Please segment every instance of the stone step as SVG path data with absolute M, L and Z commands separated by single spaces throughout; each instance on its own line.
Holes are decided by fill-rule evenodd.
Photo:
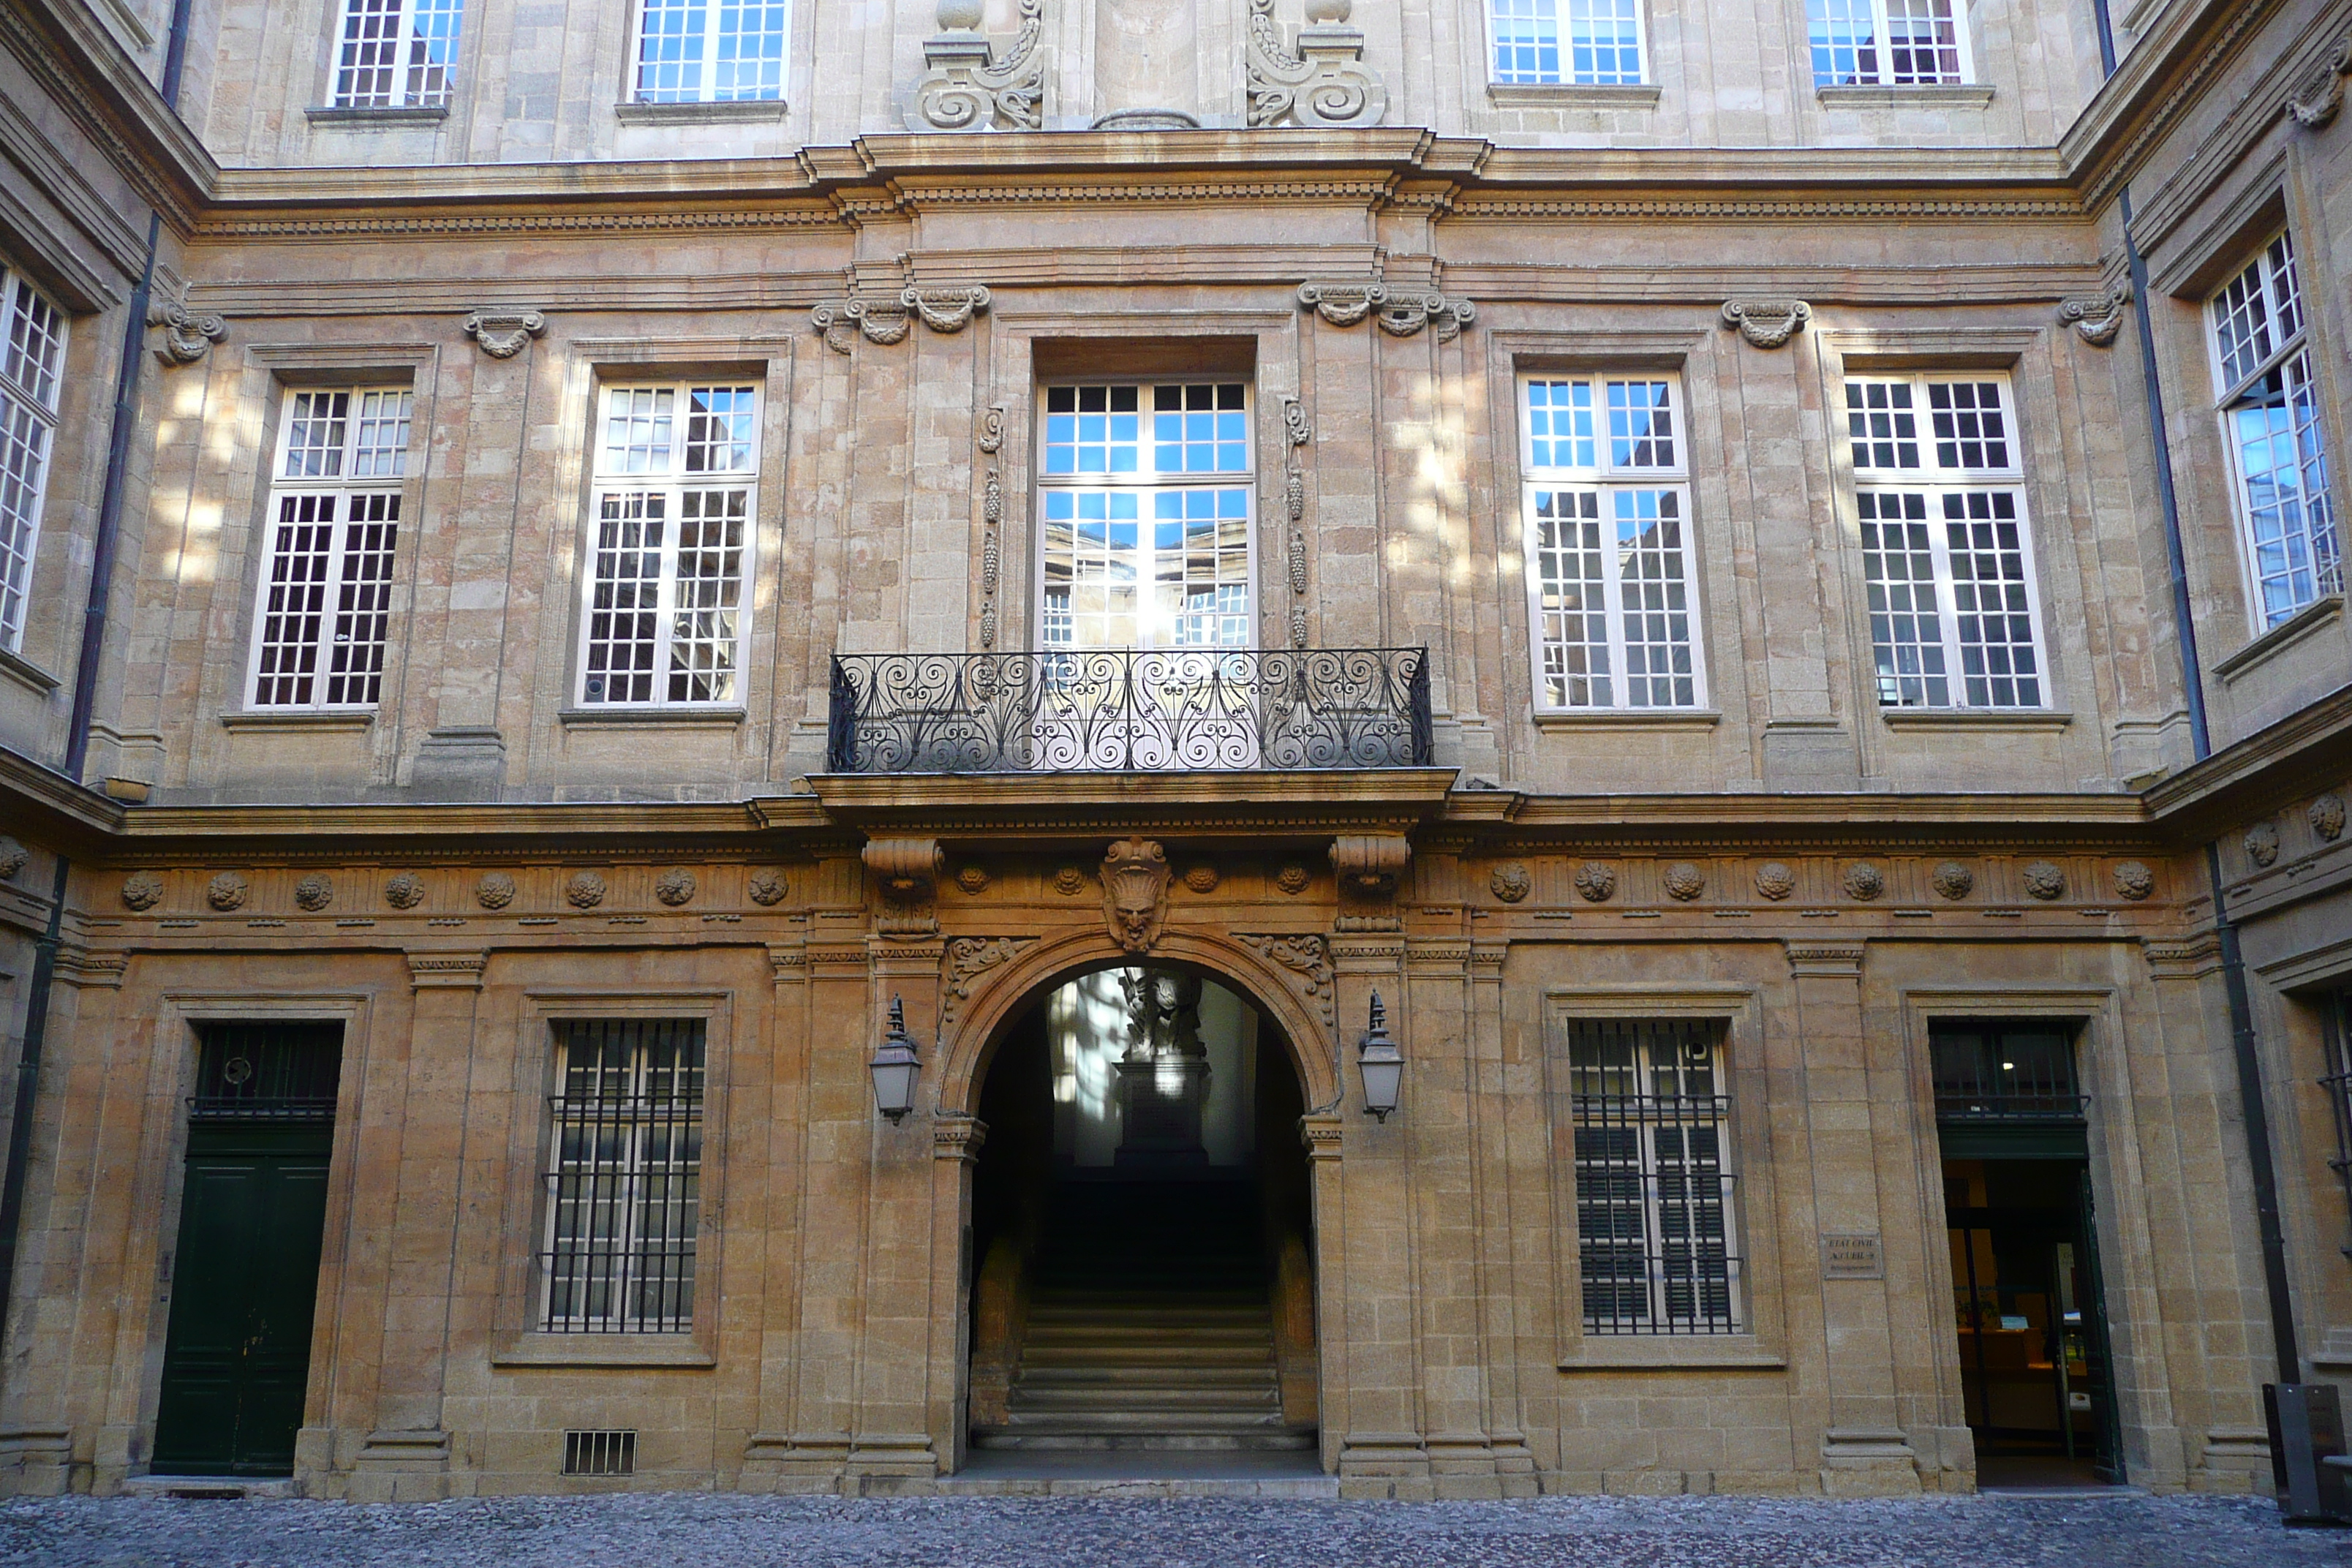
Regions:
M 1033 1342 L 1024 1352 L 1021 1365 L 1030 1369 L 1096 1367 L 1114 1364 L 1124 1367 L 1198 1371 L 1205 1373 L 1246 1369 L 1271 1373 L 1275 1362 L 1270 1343 L 1223 1345 L 1165 1344 L 1040 1344 Z
M 1024 1450 L 1041 1452 L 1149 1452 L 1195 1453 L 1296 1451 L 1313 1449 L 1317 1436 L 1312 1429 L 1287 1428 L 1231 1433 L 1113 1433 L 1085 1431 L 1060 1431 L 1034 1428 L 977 1427 L 972 1432 L 972 1447 L 992 1451 Z
M 1278 1386 L 1271 1367 L 1156 1368 L 1106 1367 L 1025 1368 L 1013 1389 L 1013 1397 L 1076 1391 L 1133 1393 L 1141 1397 L 1169 1392 L 1198 1396 L 1251 1400 L 1272 1393 Z
M 1242 1411 L 1178 1409 L 1133 1411 L 1082 1408 L 1011 1409 L 1003 1428 L 1008 1431 L 1048 1431 L 1074 1433 L 1164 1433 L 1172 1435 L 1255 1432 L 1284 1426 L 1279 1408 Z
M 1016 1419 L 1048 1414 L 1106 1415 L 1137 1422 L 1197 1417 L 1206 1420 L 1230 1419 L 1245 1426 L 1280 1415 L 1279 1393 L 1271 1386 L 1252 1390 L 1167 1387 L 1143 1388 L 1118 1385 L 1056 1387 L 1017 1386 L 1008 1403 L 1008 1415 Z

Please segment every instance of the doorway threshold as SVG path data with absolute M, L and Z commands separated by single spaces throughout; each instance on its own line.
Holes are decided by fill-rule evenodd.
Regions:
M 935 1482 L 939 1493 L 966 1496 L 1089 1496 L 1334 1500 L 1339 1497 L 1338 1477 L 1324 1474 L 1313 1451 L 1196 1451 L 1160 1449 L 1123 1449 L 1073 1452 L 972 1450 L 961 1470 Z
M 2078 1498 L 2087 1495 L 2131 1496 L 2145 1495 L 2143 1489 L 2099 1479 L 2090 1460 L 2047 1457 L 1979 1456 L 1977 1462 L 1977 1488 L 1979 1493 L 1993 1493 L 2011 1497 L 2026 1496 Z

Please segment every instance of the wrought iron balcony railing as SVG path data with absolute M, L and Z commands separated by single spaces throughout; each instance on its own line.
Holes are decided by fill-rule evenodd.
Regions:
M 1429 766 L 1431 757 L 1431 704 L 1426 648 L 1270 650 L 1180 648 L 1151 650 L 1048 650 L 1031 653 L 837 656 L 832 665 L 828 769 L 839 773 L 946 773 L 1363 769 Z
M 1981 1091 L 1938 1085 L 1935 1102 L 1937 1120 L 1948 1122 L 2033 1121 L 2078 1123 L 2085 1120 L 2090 1096 L 2042 1090 L 2020 1091 Z

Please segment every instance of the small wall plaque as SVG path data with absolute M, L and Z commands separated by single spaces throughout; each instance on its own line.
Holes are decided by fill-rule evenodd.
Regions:
M 1884 1266 L 1880 1235 L 1874 1234 L 1823 1234 L 1821 1237 L 1822 1273 L 1825 1279 L 1883 1279 Z

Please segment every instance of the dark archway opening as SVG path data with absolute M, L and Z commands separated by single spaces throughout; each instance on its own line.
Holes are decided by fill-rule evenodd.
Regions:
M 1318 1395 L 1308 1164 L 1297 1131 L 1303 1092 L 1280 1027 L 1240 990 L 1185 965 L 1154 964 L 1104 968 L 1048 986 L 1009 1027 L 985 1076 L 978 1112 L 990 1130 L 974 1174 L 970 1437 L 979 1453 L 1066 1458 L 1183 1455 L 1196 1459 L 1304 1454 L 1315 1448 Z

